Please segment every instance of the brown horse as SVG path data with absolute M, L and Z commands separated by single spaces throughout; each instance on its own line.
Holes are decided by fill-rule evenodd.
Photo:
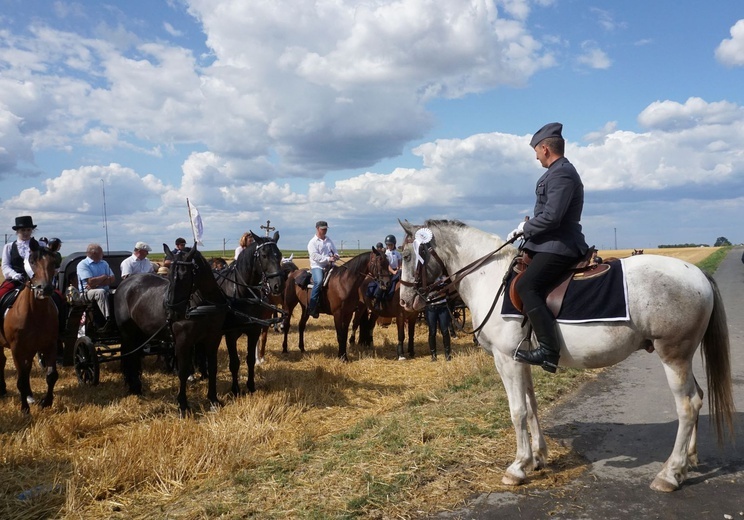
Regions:
M 4 348 L 10 348 L 17 371 L 17 387 L 20 393 L 21 409 L 22 413 L 30 413 L 29 398 L 32 394 L 30 384 L 30 374 L 34 357 L 37 353 L 43 358 L 46 372 L 47 392 L 40 402 L 41 407 L 50 407 L 54 401 L 53 390 L 58 377 L 56 366 L 58 330 L 58 311 L 51 297 L 53 290 L 53 280 L 55 268 L 55 255 L 32 238 L 30 242 L 30 253 L 28 261 L 33 270 L 33 276 L 30 281 L 23 285 L 15 301 L 5 316 L 0 339 L 0 396 L 7 393 L 4 375 L 6 360 Z
M 319 312 L 333 315 L 339 349 L 338 358 L 347 361 L 347 339 L 350 324 L 355 311 L 362 311 L 364 307 L 361 301 L 360 287 L 365 279 L 370 278 L 379 280 L 384 284 L 389 282 L 389 264 L 385 255 L 372 247 L 372 250 L 356 256 L 343 265 L 333 267 L 322 290 L 318 306 Z M 299 350 L 304 353 L 304 331 L 309 317 L 307 310 L 311 289 L 302 287 L 296 283 L 299 276 L 306 276 L 307 270 L 297 270 L 289 275 L 285 289 L 284 308 L 287 313 L 283 324 L 284 334 L 282 349 L 283 353 L 287 353 L 287 339 L 293 311 L 297 304 L 301 304 L 302 312 L 299 324 Z
M 406 328 L 408 333 L 408 358 L 414 358 L 414 336 L 416 323 L 419 313 L 407 311 L 400 305 L 400 284 L 397 285 L 391 298 L 383 300 L 378 308 L 375 308 L 373 299 L 369 296 L 367 288 L 373 280 L 367 279 L 362 284 L 360 291 L 365 307 L 364 312 L 357 313 L 354 320 L 353 329 L 359 328 L 359 342 L 361 347 L 371 347 L 373 343 L 373 333 L 378 317 L 389 318 L 395 318 L 398 335 L 397 354 L 398 360 L 405 360 L 404 345 Z

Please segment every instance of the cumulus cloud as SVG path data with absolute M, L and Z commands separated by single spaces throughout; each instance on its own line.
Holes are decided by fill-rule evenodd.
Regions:
M 723 40 L 715 50 L 715 56 L 718 61 L 723 64 L 730 67 L 740 66 L 744 66 L 744 19 L 737 21 L 735 25 L 731 27 L 730 32 L 731 38 Z
M 587 66 L 593 69 L 607 69 L 611 66 L 612 62 L 606 53 L 602 49 L 598 48 L 596 42 L 590 41 L 584 41 L 581 46 L 581 54 L 577 57 L 577 61 L 580 65 Z

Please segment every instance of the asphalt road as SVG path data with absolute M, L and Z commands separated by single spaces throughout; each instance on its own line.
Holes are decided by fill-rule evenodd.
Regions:
M 726 309 L 729 327 L 735 403 L 737 407 L 735 443 L 718 448 L 713 427 L 708 421 L 707 392 L 699 423 L 699 466 L 688 473 L 688 478 L 679 490 L 672 493 L 660 493 L 650 490 L 649 485 L 671 452 L 677 427 L 677 419 L 673 400 L 658 355 L 639 351 L 623 362 L 607 370 L 596 380 L 584 386 L 574 397 L 552 410 L 542 421 L 546 434 L 571 445 L 592 464 L 590 469 L 574 482 L 557 489 L 526 493 L 516 487 L 514 492 L 485 494 L 476 497 L 463 509 L 436 514 L 431 520 L 522 519 L 624 519 L 633 518 L 656 519 L 744 519 L 744 265 L 741 260 L 743 248 L 733 248 L 720 266 L 715 275 Z M 697 352 L 694 373 L 704 390 L 707 384 L 701 358 Z

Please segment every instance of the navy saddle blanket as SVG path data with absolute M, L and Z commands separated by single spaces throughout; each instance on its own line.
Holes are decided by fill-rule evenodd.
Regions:
M 609 261 L 611 267 L 606 273 L 587 279 L 572 280 L 567 289 L 561 309 L 557 317 L 558 322 L 579 323 L 609 321 L 629 321 L 629 313 L 627 301 L 627 287 L 622 260 Z M 524 317 L 521 313 L 515 308 L 509 296 L 509 287 L 514 275 L 508 278 L 501 314 L 506 317 Z

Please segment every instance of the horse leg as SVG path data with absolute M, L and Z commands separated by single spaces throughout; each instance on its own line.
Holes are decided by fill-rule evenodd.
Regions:
M 33 356 L 27 359 L 25 358 L 21 359 L 14 351 L 14 362 L 17 372 L 17 388 L 20 394 L 21 406 L 21 411 L 25 414 L 30 414 L 30 409 L 28 399 L 31 395 L 30 378 L 30 374 L 33 358 Z
M 188 380 L 193 368 L 193 362 L 192 351 L 195 347 L 191 344 L 183 345 L 184 339 L 182 337 L 180 342 L 176 337 L 176 347 L 175 347 L 178 371 L 179 383 L 179 391 L 177 396 L 177 400 L 179 405 L 179 415 L 182 419 L 190 414 L 190 409 L 187 397 L 187 390 Z
M 343 308 L 334 313 L 334 319 L 337 336 L 338 346 L 339 344 L 338 358 L 344 362 L 348 362 L 347 349 L 347 341 L 348 331 L 350 324 L 351 318 L 350 314 L 346 319 L 342 314 Z
M 525 394 L 527 408 L 527 423 L 532 439 L 532 468 L 536 470 L 543 468 L 547 465 L 548 452 L 547 445 L 540 426 L 537 413 L 538 407 L 534 387 L 531 370 L 526 370 L 527 386 Z
M 47 394 L 40 400 L 40 407 L 45 408 L 51 406 L 54 399 L 53 391 L 56 383 L 59 377 L 56 367 L 57 347 L 57 342 L 55 341 L 47 351 L 44 357 L 47 361 L 46 372 Z
M 247 333 L 247 354 L 246 361 L 248 372 L 247 385 L 247 389 L 250 393 L 254 393 L 256 389 L 255 386 L 255 375 L 256 353 L 256 347 L 261 331 L 256 327 L 251 327 Z
M 265 352 L 268 332 L 269 326 L 261 327 L 260 339 L 257 345 L 257 350 L 255 355 L 256 359 L 256 364 L 261 365 L 265 362 Z
M 698 465 L 697 440 L 698 428 L 699 414 L 693 427 L 693 428 L 687 452 L 688 458 L 688 463 L 689 467 L 695 467 Z M 698 396 L 702 403 L 704 394 L 696 379 L 693 376 Z
M 208 344 L 205 344 L 207 361 L 208 385 L 208 392 L 207 396 L 210 403 L 210 411 L 217 411 L 222 405 L 217 396 L 217 362 L 219 345 L 221 341 L 221 334 Z
M 399 361 L 405 359 L 404 352 L 405 330 L 405 322 L 399 318 L 401 317 L 397 315 L 396 321 L 398 336 L 397 352 Z
M 304 339 L 304 333 L 309 316 L 304 307 L 302 307 L 302 314 L 299 321 L 298 328 L 299 344 L 298 342 L 299 350 L 303 353 L 305 352 Z
M 406 319 L 401 315 L 401 319 L 403 319 L 407 322 L 408 328 L 408 352 L 409 358 L 413 359 L 415 355 L 414 348 L 414 341 L 416 322 L 416 316 Z
M 240 390 L 238 378 L 239 378 L 240 361 L 237 350 L 237 340 L 240 335 L 232 332 L 230 333 L 226 333 L 224 337 L 229 357 L 229 369 L 231 373 L 231 393 L 235 396 L 240 395 Z
M 527 395 L 534 395 L 529 365 L 518 363 L 509 356 L 493 348 L 494 360 L 507 394 L 512 422 L 515 430 L 517 450 L 515 460 L 507 469 L 502 479 L 502 483 L 509 485 L 522 485 L 526 480 L 526 468 L 536 464 L 533 454 L 527 427 L 529 417 L 533 416 L 530 423 L 540 438 L 537 445 L 544 446 L 544 440 L 536 419 L 536 403 L 527 404 Z M 538 454 L 538 459 L 547 455 L 547 448 L 544 454 Z
M 7 395 L 7 389 L 4 372 L 6 364 L 6 357 L 4 351 L 4 346 L 0 345 L 0 396 L 4 396 Z
M 286 312 L 284 318 L 282 327 L 283 329 L 283 334 L 282 353 L 287 355 L 288 351 L 288 335 L 291 323 L 292 314 L 296 305 L 294 302 L 286 304 L 285 308 Z
M 139 344 L 139 341 L 134 341 L 128 340 L 122 343 L 121 366 L 122 373 L 130 395 L 142 395 L 142 385 L 140 373 L 141 363 L 141 359 L 138 352 L 134 352 L 130 343 Z
M 664 368 L 667 376 L 667 380 L 674 396 L 679 423 L 674 446 L 670 456 L 652 482 L 650 488 L 656 491 L 669 492 L 676 490 L 686 478 L 689 467 L 689 450 L 701 407 L 703 403 L 700 390 L 692 375 L 692 359 L 678 361 L 674 364 L 664 362 Z M 662 352 L 665 348 L 655 345 L 657 351 Z

